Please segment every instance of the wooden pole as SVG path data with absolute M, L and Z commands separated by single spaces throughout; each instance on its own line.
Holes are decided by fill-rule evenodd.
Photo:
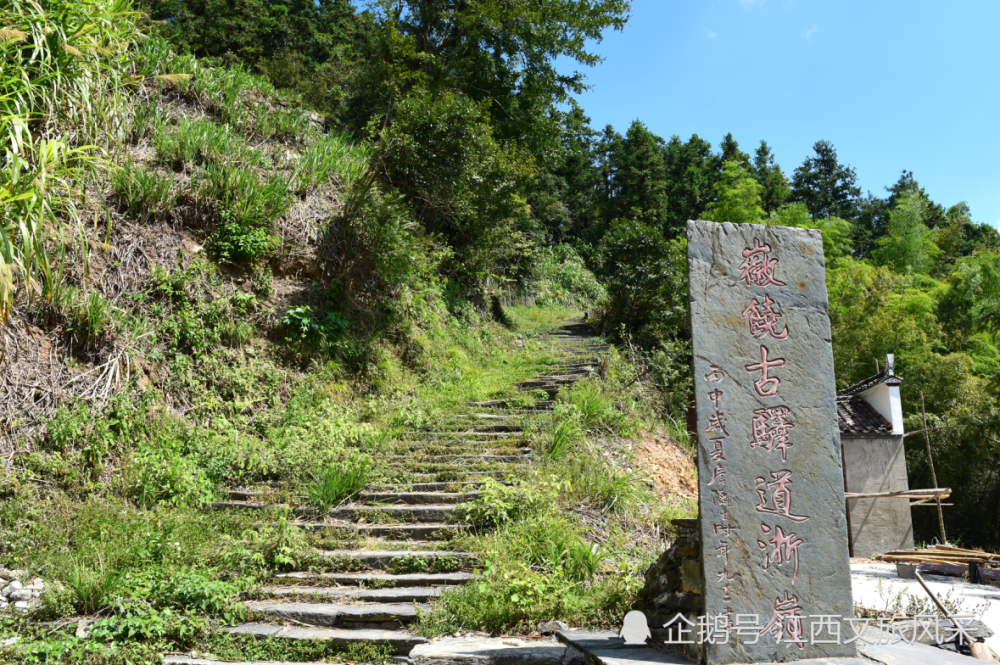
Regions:
M 930 469 L 932 476 L 933 489 L 938 489 L 938 485 L 936 477 L 928 431 L 927 430 L 926 415 L 923 391 L 920 392 L 922 421 L 926 447 Z M 947 544 L 947 540 L 946 535 L 940 496 L 936 497 L 937 510 L 941 535 L 942 544 Z

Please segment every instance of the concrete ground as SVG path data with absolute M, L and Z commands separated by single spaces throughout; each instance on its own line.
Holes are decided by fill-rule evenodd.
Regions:
M 896 574 L 895 564 L 879 563 L 851 563 L 854 604 L 881 611 L 890 611 L 901 606 L 904 610 L 912 602 L 924 602 L 928 608 L 928 614 L 932 608 L 931 601 L 917 580 L 902 579 Z M 961 578 L 921 574 L 930 588 L 944 603 L 960 603 L 962 614 L 976 614 L 996 635 L 987 640 L 987 645 L 996 652 L 1000 654 L 1000 589 L 989 585 L 975 585 L 967 583 Z

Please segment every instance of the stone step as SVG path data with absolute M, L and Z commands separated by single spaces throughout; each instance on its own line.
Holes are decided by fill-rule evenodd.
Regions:
M 396 588 L 405 587 L 421 587 L 452 586 L 465 584 L 475 578 L 474 574 L 466 572 L 438 573 L 410 573 L 398 574 L 380 573 L 292 572 L 275 575 L 275 579 L 302 580 L 300 581 L 312 580 L 335 584 L 360 586 L 376 584 L 384 588 L 392 585 Z
M 530 457 L 530 452 L 507 455 L 475 454 L 462 454 L 426 456 L 415 455 L 392 455 L 388 457 L 390 465 L 404 464 L 408 466 L 415 464 L 431 462 L 440 464 L 449 463 L 455 464 L 478 463 L 520 463 Z
M 400 435 L 400 439 L 414 441 L 432 439 L 446 440 L 451 439 L 470 439 L 486 441 L 508 439 L 516 439 L 522 436 L 522 431 L 512 432 L 494 432 L 472 431 L 428 431 L 426 432 L 414 431 L 412 432 L 405 432 Z
M 503 400 L 495 400 L 483 402 L 471 402 L 467 404 L 479 408 L 486 408 L 505 409 L 510 402 Z M 524 410 L 537 412 L 551 409 L 553 405 L 552 401 L 544 400 L 535 402 L 533 405 L 526 405 L 515 407 Z
M 441 587 L 406 587 L 370 589 L 358 587 L 281 586 L 262 587 L 260 592 L 273 597 L 308 597 L 314 602 L 333 602 L 341 600 L 350 600 L 368 602 L 394 603 L 405 602 L 425 602 L 441 596 Z
M 429 563 L 435 561 L 443 559 L 456 559 L 464 565 L 478 557 L 474 553 L 434 550 L 386 550 L 382 551 L 370 550 L 342 550 L 319 550 L 318 554 L 330 558 L 355 562 L 364 566 L 369 569 L 389 569 L 394 561 L 404 557 L 423 560 Z
M 439 492 L 362 492 L 356 500 L 369 504 L 377 503 L 384 504 L 425 505 L 430 504 L 458 504 L 472 501 L 478 498 L 482 494 L 477 492 L 459 493 L 450 493 L 438 491 Z
M 437 462 L 425 461 L 390 461 L 387 469 L 406 471 L 416 474 L 439 474 L 451 472 L 458 474 L 478 472 L 514 472 L 521 465 L 533 459 L 526 456 L 519 460 L 510 462 L 468 461 Z
M 483 481 L 465 481 L 461 482 L 436 482 L 387 484 L 373 485 L 368 488 L 369 491 L 376 492 L 410 491 L 417 492 L 446 492 L 455 493 L 457 489 L 467 491 L 476 489 L 484 485 Z
M 232 661 L 228 660 L 224 661 L 184 656 L 163 656 L 162 663 L 165 665 L 315 665 L 315 663 L 307 663 L 284 661 Z
M 524 453 L 531 450 L 530 446 L 525 445 L 522 439 L 506 441 L 463 441 L 441 442 L 430 440 L 394 443 L 392 453 L 397 454 L 416 453 L 414 454 L 440 454 L 444 455 L 453 454 L 511 454 Z
M 515 384 L 522 389 L 541 389 L 545 390 L 549 387 L 554 387 L 574 384 L 579 379 L 576 377 L 569 377 L 571 378 L 557 379 L 541 379 L 522 382 Z
M 332 509 L 329 514 L 331 518 L 347 521 L 352 521 L 376 513 L 393 518 L 397 521 L 408 522 L 446 522 L 448 518 L 456 509 L 457 505 L 439 504 L 422 505 L 370 506 L 348 506 Z
M 485 478 L 491 478 L 497 480 L 502 480 L 515 471 L 507 468 L 501 469 L 481 470 L 466 468 L 459 470 L 451 469 L 446 471 L 432 472 L 408 472 L 400 468 L 396 470 L 400 472 L 395 478 L 396 483 L 426 484 L 431 483 L 478 482 Z
M 350 604 L 290 602 L 248 601 L 242 605 L 257 614 L 262 614 L 272 619 L 288 619 L 314 626 L 347 628 L 356 627 L 358 623 L 393 624 L 392 628 L 398 628 L 417 619 L 417 610 L 427 612 L 431 605 L 411 603 L 384 603 Z
M 278 639 L 315 640 L 340 645 L 346 645 L 358 642 L 367 642 L 379 644 L 389 643 L 397 654 L 405 655 L 418 645 L 427 643 L 427 639 L 402 630 L 366 629 L 360 630 L 325 628 L 311 628 L 275 625 L 260 623 L 247 623 L 225 629 L 230 633 L 251 635 L 256 639 Z
M 400 541 L 404 540 L 417 541 L 447 541 L 465 531 L 461 525 L 439 522 L 400 524 L 362 524 L 334 525 L 299 523 L 294 524 L 309 530 L 331 530 L 363 538 L 385 538 Z

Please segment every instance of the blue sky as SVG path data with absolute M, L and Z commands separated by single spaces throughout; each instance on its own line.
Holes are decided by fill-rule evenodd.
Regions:
M 611 33 L 595 49 L 607 60 L 593 69 L 583 69 L 592 88 L 578 99 L 598 129 L 609 123 L 622 133 L 636 117 L 662 137 L 699 135 L 717 145 L 726 132 L 732 132 L 744 151 L 750 153 L 765 138 L 789 177 L 819 139 L 833 141 L 841 161 L 855 167 L 862 190 L 884 195 L 884 187 L 895 182 L 903 169 L 911 170 L 932 199 L 946 206 L 967 200 L 975 220 L 996 226 L 1000 217 L 1000 136 L 997 126 L 1000 95 L 997 70 L 1000 65 L 1000 2 L 858 0 L 634 0 L 631 20 L 623 32 Z

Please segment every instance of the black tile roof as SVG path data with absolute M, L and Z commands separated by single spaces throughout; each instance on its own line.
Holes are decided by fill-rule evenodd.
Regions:
M 894 354 L 887 355 L 886 363 L 883 369 L 877 374 L 861 381 L 840 391 L 840 396 L 850 396 L 857 395 L 881 383 L 891 386 L 897 386 L 902 384 L 903 380 L 894 374 Z
M 863 398 L 855 396 L 844 396 L 837 399 L 838 424 L 842 435 L 851 436 L 880 435 L 892 435 L 893 426 L 867 402 Z

